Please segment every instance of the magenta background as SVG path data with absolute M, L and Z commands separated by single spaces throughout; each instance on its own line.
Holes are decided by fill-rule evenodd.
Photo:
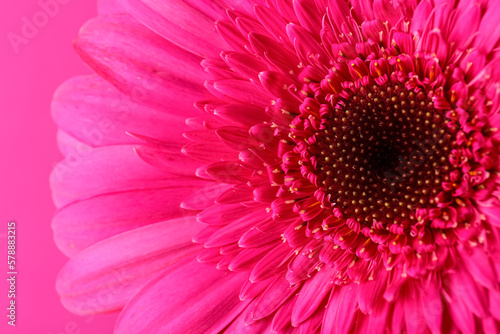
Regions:
M 116 315 L 101 316 L 96 318 L 81 318 L 71 314 L 63 308 L 56 293 L 54 284 L 57 273 L 67 260 L 54 245 L 50 223 L 54 210 L 49 191 L 48 179 L 51 168 L 61 158 L 55 143 L 56 128 L 50 116 L 50 104 L 52 93 L 60 83 L 72 76 L 90 72 L 72 50 L 72 41 L 77 35 L 79 27 L 87 20 L 96 15 L 96 0 L 69 0 L 67 4 L 61 5 L 58 13 L 39 29 L 38 34 L 25 45 L 20 45 L 19 54 L 15 53 L 7 37 L 8 32 L 21 33 L 23 17 L 32 18 L 41 8 L 37 0 L 0 1 L 0 148 L 0 311 L 0 333 L 37 334 L 97 334 L 111 333 Z M 17 220 L 18 273 L 17 280 L 17 327 L 7 325 L 8 286 L 6 281 L 7 261 L 6 231 L 9 220 Z

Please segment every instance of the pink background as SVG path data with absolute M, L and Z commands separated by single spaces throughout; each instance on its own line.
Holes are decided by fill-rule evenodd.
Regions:
M 87 20 L 96 15 L 96 1 L 82 0 L 58 0 L 65 3 L 46 22 L 40 21 L 37 34 L 27 39 L 27 44 L 21 44 L 17 54 L 9 41 L 8 34 L 12 32 L 22 36 L 23 16 L 33 23 L 33 18 L 44 19 L 39 13 L 42 9 L 38 0 L 20 0 L 14 1 L 0 0 L 0 148 L 0 299 L 0 333 L 45 334 L 100 334 L 111 333 L 117 314 L 95 317 L 81 318 L 71 314 L 63 308 L 56 293 L 54 284 L 57 273 L 67 260 L 54 245 L 50 223 L 54 210 L 50 195 L 48 179 L 51 168 L 61 158 L 55 143 L 56 128 L 50 116 L 50 103 L 52 94 L 58 85 L 72 76 L 90 72 L 72 50 L 72 41 L 77 35 L 79 27 Z M 17 319 L 15 329 L 7 324 L 8 288 L 6 279 L 7 273 L 7 248 L 6 241 L 7 223 L 11 220 L 17 221 L 17 260 L 18 264 L 17 287 Z M 40 0 L 44 3 L 54 0 Z

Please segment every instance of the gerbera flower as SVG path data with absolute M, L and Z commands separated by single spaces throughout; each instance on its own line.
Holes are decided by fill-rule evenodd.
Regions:
M 500 75 L 499 71 L 500 5 L 497 1 L 273 0 L 121 0 L 100 2 L 100 16 L 84 25 L 75 44 L 78 54 L 98 75 L 75 78 L 64 84 L 54 96 L 53 115 L 59 127 L 59 144 L 66 157 L 54 170 L 51 180 L 58 211 L 53 221 L 56 244 L 72 260 L 62 269 L 56 285 L 65 307 L 78 314 L 122 310 L 115 333 L 451 333 L 498 332 L 500 323 L 499 259 L 500 194 L 498 170 Z

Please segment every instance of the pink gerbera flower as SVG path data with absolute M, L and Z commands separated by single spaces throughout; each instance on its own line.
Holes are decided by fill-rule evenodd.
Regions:
M 65 159 L 53 171 L 51 182 L 58 211 L 53 221 L 56 244 L 72 260 L 62 269 L 56 285 L 65 307 L 78 314 L 122 310 L 115 333 L 449 333 L 500 332 L 500 208 L 499 165 L 500 51 L 500 3 L 495 0 L 397 0 L 112 0 L 100 2 L 100 16 L 84 25 L 75 44 L 78 54 L 98 75 L 74 78 L 60 87 L 53 100 L 53 116 L 60 129 L 58 140 Z

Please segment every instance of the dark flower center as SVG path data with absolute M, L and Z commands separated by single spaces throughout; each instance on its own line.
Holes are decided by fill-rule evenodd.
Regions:
M 325 195 L 322 199 L 323 205 L 339 209 L 342 214 L 355 219 L 360 223 L 387 222 L 405 225 L 416 219 L 415 210 L 429 205 L 436 206 L 436 197 L 442 189 L 441 183 L 449 181 L 450 166 L 447 157 L 453 146 L 450 134 L 447 130 L 444 112 L 434 108 L 432 100 L 433 92 L 408 90 L 404 84 L 388 82 L 382 85 L 373 84 L 361 87 L 348 96 L 339 97 L 335 105 L 322 112 L 320 130 L 315 133 L 315 143 L 308 148 L 316 171 L 317 184 L 323 184 Z

